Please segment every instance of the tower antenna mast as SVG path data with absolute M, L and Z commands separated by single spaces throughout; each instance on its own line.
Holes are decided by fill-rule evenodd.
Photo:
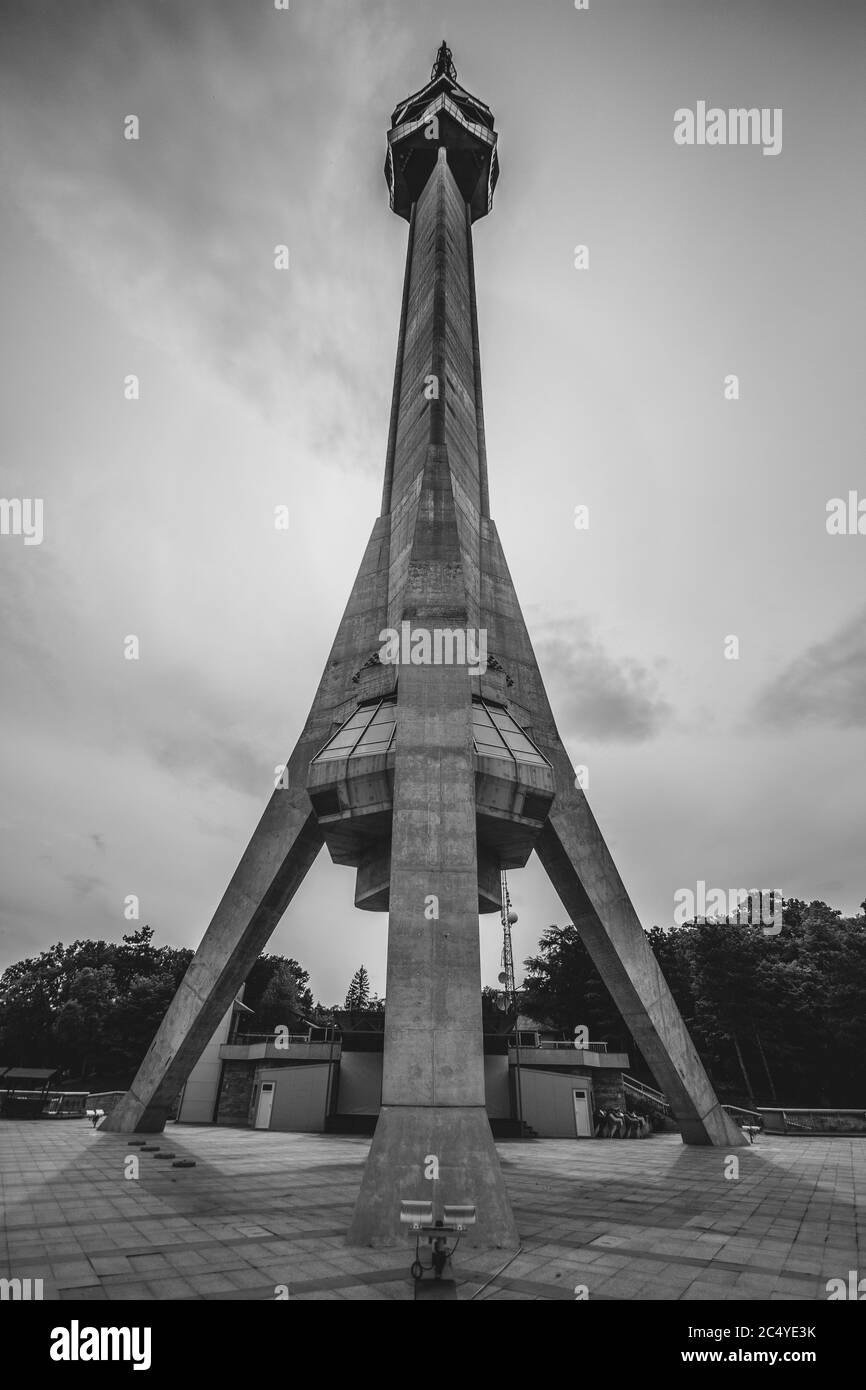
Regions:
M 501 869 L 501 919 L 503 930 L 502 973 L 500 977 L 504 987 L 506 1015 L 513 1010 L 515 1047 L 514 1053 L 515 1063 L 514 1073 L 516 1110 L 519 1132 L 523 1133 L 522 1092 L 520 1074 L 520 1049 L 519 1008 L 514 971 L 511 927 L 519 920 L 517 914 L 512 908 L 505 869 Z
M 503 979 L 506 1010 L 513 1009 L 515 1014 L 515 1028 L 518 1008 L 517 994 L 514 971 L 511 927 L 518 919 L 517 914 L 512 909 L 505 869 L 501 873 L 501 900 L 502 904 L 501 919 L 503 930 L 503 948 L 502 955 Z

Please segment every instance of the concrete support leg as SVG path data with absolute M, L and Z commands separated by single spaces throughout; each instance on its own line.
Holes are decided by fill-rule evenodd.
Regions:
M 279 790 L 272 797 L 130 1088 L 101 1128 L 122 1133 L 152 1133 L 161 1131 L 177 1094 L 207 1044 L 315 858 L 323 841 L 306 797 Z
M 537 846 L 537 852 L 624 1021 L 671 1105 L 685 1143 L 731 1148 L 746 1142 L 741 1130 L 718 1101 L 582 791 L 557 802 Z

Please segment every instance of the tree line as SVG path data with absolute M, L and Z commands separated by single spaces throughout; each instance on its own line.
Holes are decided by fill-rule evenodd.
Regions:
M 695 922 L 665 930 L 655 925 L 646 935 L 720 1099 L 748 1107 L 778 1103 L 792 1106 L 865 1106 L 866 1097 L 866 916 L 846 918 L 823 902 L 784 899 L 780 934 L 765 934 L 761 928 L 722 921 Z M 0 1066 L 62 1067 L 65 1082 L 89 1080 L 95 1089 L 129 1085 L 193 956 L 189 949 L 153 946 L 153 930 L 146 925 L 117 942 L 81 941 L 60 945 L 8 967 L 0 977 Z M 519 994 L 521 1012 L 571 1037 L 579 1024 L 589 1027 L 590 1038 L 629 1054 L 631 1071 L 653 1085 L 653 1079 L 573 924 L 544 931 L 536 954 L 524 962 L 526 973 Z M 294 958 L 262 954 L 249 972 L 243 998 L 250 1010 L 239 1031 L 262 1035 L 292 1021 L 328 1022 L 340 1006 L 325 1007 L 313 1000 L 308 973 Z M 352 976 L 343 1009 L 352 1012 L 384 1009 L 385 1001 L 372 994 L 364 965 Z M 489 1013 L 495 991 L 483 991 Z
M 866 1108 L 866 916 L 846 918 L 822 901 L 784 900 L 780 934 L 767 934 L 759 927 L 721 921 L 695 922 L 664 930 L 655 925 L 646 935 L 720 1099 L 733 1104 Z M 634 1041 L 626 1029 L 575 927 L 547 929 L 535 956 L 528 958 L 520 1006 L 525 1013 L 547 1020 L 570 1036 L 577 1025 L 587 1024 L 591 1036 L 629 1053 L 633 1072 L 654 1084 Z
M 193 956 L 191 949 L 153 946 L 153 928 L 145 925 L 116 943 L 80 939 L 67 946 L 58 943 L 42 953 L 8 967 L 0 977 L 0 1065 L 62 1069 L 65 1085 L 71 1080 L 87 1081 L 96 1089 L 128 1086 L 143 1058 Z M 263 955 L 254 963 L 246 983 L 244 1001 L 254 1012 L 247 1031 L 269 1032 L 292 1016 L 310 1012 L 316 1007 L 308 985 L 309 975 L 294 959 Z

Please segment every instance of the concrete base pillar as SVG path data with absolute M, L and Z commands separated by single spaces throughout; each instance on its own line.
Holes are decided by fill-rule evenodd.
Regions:
M 490 1248 L 517 1249 L 519 1239 L 508 1200 L 485 1107 L 385 1106 L 381 1109 L 347 1241 L 350 1245 L 379 1246 L 408 1246 L 415 1240 L 408 1227 L 399 1223 L 401 1200 L 434 1201 L 434 1220 L 442 1217 L 443 1204 L 475 1205 L 478 1220 L 461 1239 L 461 1245 Z M 425 1178 L 433 1157 L 438 1161 L 438 1178 Z
M 579 933 L 611 997 L 669 1103 L 685 1143 L 732 1148 L 747 1143 L 741 1129 L 719 1103 L 582 791 L 575 791 L 559 799 L 536 846 L 539 857 Z M 563 748 L 551 748 L 552 758 L 569 771 L 559 774 L 560 785 L 566 786 L 571 769 Z

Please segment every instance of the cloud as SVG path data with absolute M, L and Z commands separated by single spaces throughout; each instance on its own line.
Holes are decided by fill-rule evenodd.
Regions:
M 866 729 L 866 607 L 862 607 L 857 614 L 825 640 L 809 646 L 767 684 L 756 699 L 753 709 L 760 725 L 789 728 L 798 725 L 821 725 L 843 729 Z
M 276 757 L 269 758 L 267 749 L 257 745 L 253 736 L 239 731 L 236 711 L 214 691 L 203 686 L 193 671 L 181 673 L 198 696 L 197 704 L 180 711 L 176 723 L 169 728 L 162 718 L 138 730 L 144 755 L 173 777 L 200 790 L 218 785 L 233 793 L 258 797 L 263 805 L 272 792 Z M 174 682 L 162 682 L 158 694 L 162 709 Z
M 6 192 L 60 258 L 139 336 L 237 394 L 272 425 L 292 428 L 293 447 L 315 449 L 337 468 L 379 468 L 393 351 L 388 335 L 370 333 L 370 288 L 397 266 L 375 131 L 385 125 L 368 73 L 386 7 L 370 4 L 363 21 L 344 28 L 340 45 L 332 41 L 341 19 L 339 8 L 325 2 L 287 17 L 265 7 L 256 22 L 224 0 L 179 16 L 177 6 L 144 7 L 121 0 L 110 8 L 91 6 L 71 24 L 60 15 L 47 24 L 33 23 L 21 5 L 0 63 L 0 171 Z M 371 209 L 376 199 L 384 235 L 360 241 L 358 208 Z M 289 246 L 291 269 L 275 270 L 274 247 Z M 140 139 L 122 138 L 127 114 L 140 118 Z
M 582 617 L 568 623 L 567 636 L 559 624 L 542 629 L 534 642 L 558 721 L 566 734 L 603 741 L 644 742 L 656 736 L 671 717 L 672 707 L 658 694 L 657 681 L 651 671 L 636 659 L 612 657 L 594 633 L 589 618 Z
M 107 886 L 105 880 L 97 876 L 83 873 L 72 873 L 63 875 L 64 879 L 79 896 L 85 897 L 99 887 Z

